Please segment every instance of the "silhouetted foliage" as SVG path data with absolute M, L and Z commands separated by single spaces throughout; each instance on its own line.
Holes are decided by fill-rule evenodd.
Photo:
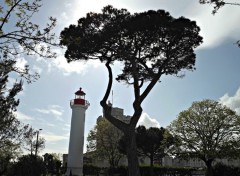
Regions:
M 192 21 L 183 17 L 176 19 L 172 17 L 169 13 L 162 10 L 150 10 L 146 12 L 131 14 L 125 9 L 117 9 L 110 6 L 103 7 L 102 13 L 95 13 L 91 12 L 79 20 L 77 25 L 71 25 L 63 30 L 60 37 L 60 43 L 67 47 L 65 55 L 68 61 L 98 59 L 105 64 L 109 74 L 109 80 L 105 95 L 100 103 L 104 110 L 104 115 L 107 119 L 124 133 L 127 139 L 127 150 L 129 173 L 130 176 L 140 176 L 136 150 L 135 129 L 137 123 L 142 113 L 142 103 L 155 85 L 160 79 L 162 75 L 176 75 L 182 77 L 181 70 L 194 70 L 195 60 L 194 48 L 200 45 L 203 39 L 199 35 L 200 28 Z M 124 123 L 111 115 L 111 107 L 107 103 L 111 90 L 113 81 L 112 64 L 116 61 L 122 62 L 122 72 L 116 77 L 117 81 L 126 83 L 134 87 L 134 97 L 133 106 L 134 112 L 129 124 Z
M 16 159 L 22 148 L 23 149 L 26 144 L 31 146 L 29 149 L 33 150 L 35 146 L 33 138 L 35 137 L 34 129 L 30 128 L 19 121 L 16 117 L 17 106 L 19 105 L 19 99 L 15 98 L 22 89 L 22 81 L 17 81 L 12 84 L 9 80 L 9 74 L 12 70 L 7 69 L 12 66 L 15 62 L 10 60 L 0 60 L 1 65 L 6 65 L 5 69 L 0 69 L 0 175 L 6 172 L 9 166 L 11 160 Z M 41 145 L 40 150 L 44 145 L 44 139 L 42 138 L 38 141 Z M 30 138 L 32 141 L 31 145 L 29 142 Z
M 126 176 L 128 175 L 128 171 L 127 167 L 123 166 L 122 166 L 115 168 L 101 168 L 91 165 L 83 165 L 83 175 L 99 175 L 110 176 L 115 175 L 122 176 Z M 153 169 L 155 176 L 190 176 L 194 175 L 194 173 L 195 169 L 189 168 L 174 167 L 170 167 L 154 166 Z M 152 176 L 151 173 L 151 167 L 149 166 L 140 166 L 140 168 L 141 176 Z
M 43 155 L 44 157 L 44 162 L 46 169 L 47 173 L 53 175 L 60 175 L 61 171 L 61 167 L 62 163 L 59 158 L 57 158 L 55 154 L 51 154 L 47 153 Z
M 151 127 L 148 129 L 147 129 L 143 126 L 138 126 L 140 127 L 136 128 L 136 136 L 138 152 L 139 154 L 144 156 L 149 157 L 150 161 L 150 166 L 153 166 L 154 160 L 160 160 L 166 155 L 167 155 L 168 148 L 172 145 L 174 141 L 172 136 L 165 128 L 161 127 L 162 128 Z
M 34 129 L 31 126 L 29 129 L 24 135 L 25 141 L 24 139 L 25 144 L 24 149 L 25 149 L 31 153 L 29 154 L 33 155 L 34 151 L 35 153 L 37 148 L 37 153 L 45 148 L 45 140 L 44 138 L 39 136 L 37 140 L 37 133 L 39 133 L 39 131 Z
M 152 174 L 150 175 L 153 175 L 153 165 L 155 160 L 158 164 L 161 164 L 161 159 L 168 154 L 168 149 L 173 145 L 174 141 L 173 136 L 164 128 L 163 127 L 159 128 L 155 127 L 151 127 L 148 129 L 145 128 L 145 126 L 138 126 L 136 129 L 136 137 L 137 149 L 139 156 L 149 157 L 150 161 L 150 167 L 152 170 Z M 127 149 L 125 136 L 124 138 L 124 135 L 119 141 L 119 149 L 122 153 L 126 154 Z
M 7 84 L 9 83 L 8 78 L 9 70 L 5 70 L 1 69 L 0 72 L 0 142 L 0 149 L 5 146 L 8 145 L 9 141 L 13 141 L 11 140 L 17 138 L 19 133 L 20 133 L 19 129 L 20 123 L 15 117 L 14 113 L 16 110 L 16 108 L 19 104 L 19 100 L 16 100 L 15 97 L 22 89 L 22 82 L 15 82 L 10 89 L 7 89 Z M 13 63 L 8 62 L 4 62 L 4 64 L 12 65 L 11 64 Z
M 43 160 L 41 157 L 36 157 L 33 155 L 24 155 L 21 157 L 19 157 L 17 162 L 13 164 L 11 171 L 13 171 L 8 175 L 11 176 L 16 176 L 14 175 L 21 176 L 41 176 L 46 173 L 46 171 Z
M 85 164 L 83 166 L 83 175 L 99 175 L 100 173 L 101 168 L 93 165 Z
M 8 69 L 0 69 L 0 175 L 1 175 L 6 172 L 10 161 L 16 157 L 19 151 L 20 146 L 22 143 L 24 138 L 24 134 L 28 131 L 28 126 L 23 124 L 17 119 L 15 115 L 16 109 L 19 104 L 19 100 L 17 99 L 16 98 L 17 94 L 22 90 L 22 83 L 21 81 L 17 82 L 17 81 L 12 84 L 9 83 L 9 79 L 8 75 L 10 71 Z M 8 60 L 0 61 L 1 66 L 2 65 L 6 65 L 6 67 L 7 68 L 13 64 L 15 64 L 13 62 Z
M 218 164 L 214 165 L 214 176 L 239 176 L 240 174 L 240 169 L 239 167 L 229 166 L 225 165 L 221 163 L 216 163 Z

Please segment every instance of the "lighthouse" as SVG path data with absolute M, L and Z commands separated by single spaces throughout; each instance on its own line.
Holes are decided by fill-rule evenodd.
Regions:
M 70 106 L 72 110 L 71 127 L 70 134 L 69 149 L 68 154 L 67 171 L 65 175 L 68 176 L 72 175 L 73 176 L 82 176 L 83 174 L 83 155 L 84 135 L 85 115 L 85 113 L 87 109 L 90 104 L 86 99 L 85 101 L 85 94 L 81 87 L 76 93 L 75 91 L 75 99 L 71 100 L 70 102 Z

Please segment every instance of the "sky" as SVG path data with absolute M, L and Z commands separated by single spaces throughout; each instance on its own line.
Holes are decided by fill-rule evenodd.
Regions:
M 202 45 L 195 50 L 196 56 L 196 70 L 192 72 L 190 71 L 185 72 L 185 77 L 180 79 L 174 76 L 163 76 L 160 83 L 155 86 L 143 103 L 143 113 L 139 123 L 147 126 L 166 127 L 174 120 L 180 112 L 189 108 L 194 101 L 200 101 L 204 99 L 210 99 L 218 101 L 228 106 L 240 114 L 240 50 L 235 43 L 240 39 L 240 27 L 239 23 L 240 15 L 240 7 L 236 6 L 225 6 L 215 15 L 211 14 L 213 7 L 209 5 L 200 5 L 197 0 L 90 0 L 86 1 L 80 0 L 42 0 L 43 5 L 38 13 L 33 17 L 33 21 L 40 24 L 45 24 L 49 16 L 57 17 L 57 25 L 55 31 L 57 37 L 63 29 L 71 24 L 76 24 L 78 19 L 85 16 L 87 12 L 100 12 L 103 7 L 107 5 L 112 5 L 117 8 L 127 8 L 131 13 L 152 10 L 164 9 L 169 12 L 173 17 L 177 18 L 183 16 L 197 22 L 201 29 L 200 35 L 202 36 L 204 41 Z M 65 48 L 55 48 L 54 50 L 58 55 L 56 59 L 44 59 L 37 56 L 30 57 L 20 56 L 17 65 L 22 68 L 25 64 L 29 64 L 32 71 L 36 71 L 40 74 L 40 78 L 35 82 L 31 84 L 25 83 L 23 91 L 19 95 L 20 103 L 17 113 L 17 118 L 23 122 L 29 124 L 36 129 L 42 129 L 39 134 L 46 139 L 46 147 L 42 153 L 67 153 L 68 149 L 70 129 L 71 115 L 70 100 L 74 98 L 74 94 L 81 86 L 86 94 L 86 98 L 90 103 L 90 107 L 86 110 L 85 131 L 85 146 L 88 133 L 96 124 L 96 120 L 102 113 L 102 109 L 99 103 L 104 95 L 107 84 L 107 71 L 104 65 L 97 61 L 85 62 L 77 62 L 67 63 L 64 57 Z M 132 105 L 133 97 L 133 88 L 117 82 L 113 82 L 113 106 L 123 108 L 125 116 L 133 113 Z M 119 71 L 119 64 L 114 67 L 115 76 Z

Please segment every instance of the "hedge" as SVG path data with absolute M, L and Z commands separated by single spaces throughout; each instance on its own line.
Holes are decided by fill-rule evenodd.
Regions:
M 231 166 L 227 166 L 221 163 L 219 163 L 215 165 L 214 168 L 214 176 L 240 176 L 240 168 L 238 167 Z
M 128 175 L 128 171 L 127 167 L 123 166 L 122 166 L 115 168 L 102 168 L 91 165 L 84 165 L 83 170 L 83 172 L 84 176 L 88 175 L 95 176 L 99 176 L 100 174 L 106 176 L 111 176 L 115 175 L 122 176 L 126 176 Z M 196 170 L 189 168 L 170 167 L 154 166 L 153 170 L 154 174 L 154 176 L 166 176 L 164 175 L 173 176 L 192 176 L 192 172 Z M 140 170 L 141 176 L 150 176 L 151 170 L 150 166 L 140 166 Z

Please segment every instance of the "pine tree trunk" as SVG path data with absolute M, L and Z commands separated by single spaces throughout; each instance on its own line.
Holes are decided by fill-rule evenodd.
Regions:
M 126 140 L 127 140 L 127 150 L 128 166 L 129 176 L 140 176 L 140 173 L 138 160 L 137 151 L 136 140 L 135 129 L 131 130 L 130 130 L 127 132 L 125 134 L 127 138 Z

